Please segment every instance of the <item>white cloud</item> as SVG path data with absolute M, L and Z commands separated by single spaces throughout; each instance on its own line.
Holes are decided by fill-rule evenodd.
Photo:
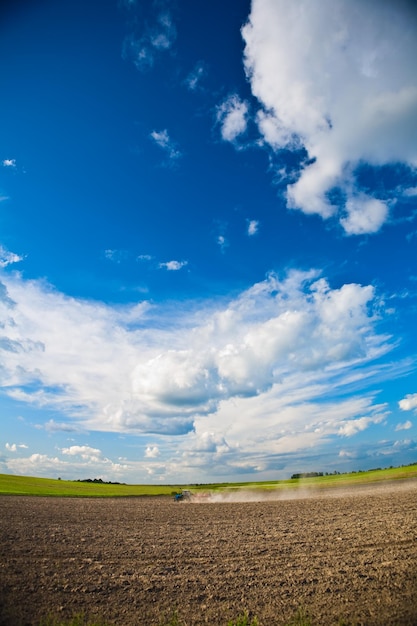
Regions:
M 82 459 L 90 461 L 98 461 L 102 459 L 102 452 L 98 449 L 87 446 L 74 445 L 67 448 L 64 448 L 61 450 L 64 455 L 75 456 L 80 456 Z
M 339 435 L 349 437 L 354 435 L 368 428 L 372 424 L 377 424 L 381 422 L 385 415 L 378 415 L 371 417 L 363 417 L 356 419 L 347 421 L 340 426 L 338 433 Z
M 216 118 L 221 127 L 221 135 L 223 140 L 231 142 L 235 141 L 239 136 L 245 133 L 247 127 L 248 113 L 249 111 L 247 102 L 241 100 L 238 95 L 233 94 L 218 106 L 216 110 Z
M 69 479 L 75 479 L 76 477 L 85 478 L 89 476 L 94 472 L 94 477 L 99 477 L 105 480 L 111 480 L 127 471 L 128 467 L 127 464 L 115 463 L 105 457 L 97 450 L 98 455 L 88 451 L 96 450 L 85 446 L 73 446 L 74 449 L 79 448 L 81 453 L 71 452 L 66 452 L 72 449 L 70 448 L 60 451 L 70 458 L 64 460 L 58 456 L 52 457 L 45 454 L 35 453 L 27 457 L 23 457 L 7 459 L 5 463 L 6 469 L 14 474 L 38 476 L 65 476 Z
M 158 446 L 154 445 L 155 446 L 147 446 L 146 450 L 145 451 L 145 457 L 148 458 L 155 458 L 159 456 L 160 454 L 160 452 Z
M 257 234 L 259 227 L 259 221 L 257 220 L 248 220 L 248 227 L 247 232 L 249 236 L 253 236 L 253 235 Z
M 417 187 L 412 187 L 404 190 L 404 195 L 408 197 L 413 197 L 417 195 Z
M 65 463 L 57 457 L 49 457 L 48 455 L 37 453 L 33 453 L 30 457 L 9 459 L 6 464 L 8 470 L 15 474 L 36 476 L 43 475 L 51 476 L 57 471 L 59 472 L 61 469 L 66 467 Z
M 165 129 L 161 131 L 154 131 L 150 133 L 150 137 L 167 155 L 172 162 L 178 159 L 182 156 L 181 152 L 177 149 L 176 145 L 169 136 L 168 131 Z
M 417 15 L 412 3 L 351 0 L 299 0 L 289 3 L 285 0 L 253 0 L 248 24 L 241 30 L 245 43 L 245 66 L 252 90 L 262 106 L 257 118 L 259 129 L 265 143 L 275 150 L 305 148 L 310 160 L 302 165 L 299 179 L 287 186 L 287 200 L 289 208 L 297 208 L 306 213 L 316 213 L 326 218 L 336 214 L 349 234 L 375 233 L 389 217 L 385 200 L 360 194 L 354 172 L 356 166 L 364 162 L 377 166 L 393 162 L 403 162 L 415 168 L 417 161 L 417 82 L 413 58 L 417 58 Z M 348 199 L 345 210 L 338 214 L 339 207 L 332 203 L 327 193 L 338 186 Z
M 181 261 L 171 260 L 171 261 L 159 263 L 159 268 L 168 270 L 169 271 L 177 271 L 181 269 L 187 265 L 189 263 L 186 261 Z
M 0 244 L 0 268 L 4 268 L 8 266 L 9 265 L 19 262 L 23 260 L 23 257 L 9 251 Z
M 407 430 L 411 429 L 413 425 L 411 421 L 409 420 L 405 421 L 407 422 L 397 424 L 395 431 Z
M 417 393 L 413 394 L 407 394 L 403 399 L 399 401 L 399 406 L 401 410 L 407 411 L 415 409 L 417 409 Z
M 3 166 L 6 167 L 16 168 L 16 160 L 14 159 L 4 159 L 2 162 Z
M 346 207 L 347 216 L 341 219 L 340 222 L 344 228 L 347 234 L 355 235 L 378 232 L 382 226 L 386 221 L 389 211 L 386 203 L 363 194 L 349 199 L 346 203 Z
M 374 287 L 348 284 L 334 290 L 314 270 L 307 273 L 292 271 L 283 280 L 273 275 L 226 303 L 179 303 L 174 307 L 132 305 L 128 307 L 118 307 L 68 298 L 41 282 L 23 280 L 18 274 L 2 277 L 7 289 L 2 292 L 1 310 L 3 322 L 2 366 L 0 382 L 6 395 L 35 406 L 52 407 L 80 429 L 119 432 L 183 435 L 196 429 L 224 437 L 222 428 L 232 420 L 243 426 L 247 414 L 248 442 L 259 429 L 259 420 L 274 429 L 276 451 L 302 445 L 304 428 L 314 423 L 318 431 L 304 433 L 308 441 L 318 441 L 330 427 L 320 431 L 319 423 L 327 409 L 311 401 L 343 384 L 358 385 L 358 380 L 370 378 L 369 365 L 391 348 L 388 338 L 376 334 L 372 306 L 377 303 Z M 328 418 L 332 434 L 347 434 L 349 427 L 343 424 L 358 417 L 374 419 L 373 404 L 334 403 Z M 100 456 L 96 448 L 78 447 L 65 448 L 65 455 Z M 276 430 L 280 418 L 285 425 L 285 437 Z M 296 439 L 291 439 L 296 421 L 300 423 Z M 226 444 L 232 449 L 239 440 L 237 436 Z M 345 406 L 337 419 L 338 408 Z M 235 405 L 241 407 L 235 417 Z
M 11 452 L 16 452 L 17 450 L 17 446 L 16 444 L 12 444 L 6 443 L 5 446 L 6 449 Z

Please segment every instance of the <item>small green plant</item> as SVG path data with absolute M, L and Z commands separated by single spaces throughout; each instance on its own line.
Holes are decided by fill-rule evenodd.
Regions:
M 245 613 L 237 618 L 237 619 L 233 621 L 233 620 L 228 622 L 227 626 L 258 626 L 258 621 L 256 617 L 255 617 L 250 621 L 249 622 L 250 619 L 247 614 L 248 613 Z
M 177 611 L 174 611 L 171 617 L 168 622 L 162 621 L 164 622 L 160 622 L 160 626 L 183 626 L 183 624 L 179 618 L 178 615 Z
M 312 626 L 312 622 L 308 614 L 304 608 L 300 607 L 299 607 L 296 613 L 292 619 L 288 622 L 287 626 Z

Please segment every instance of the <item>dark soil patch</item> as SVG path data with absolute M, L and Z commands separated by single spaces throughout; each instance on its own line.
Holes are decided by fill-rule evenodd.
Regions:
M 0 496 L 0 626 L 36 626 L 42 617 L 53 614 L 66 619 L 81 611 L 91 619 L 100 619 L 119 626 L 156 625 L 168 620 L 176 609 L 186 626 L 205 624 L 222 626 L 246 611 L 264 626 L 286 624 L 301 605 L 317 626 L 335 625 L 339 623 L 376 626 L 417 624 L 417 481 L 408 484 L 328 496 L 264 502 L 187 504 L 164 498 L 73 499 Z

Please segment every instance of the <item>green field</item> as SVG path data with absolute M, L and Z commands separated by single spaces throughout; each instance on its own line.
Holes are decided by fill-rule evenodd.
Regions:
M 382 469 L 342 474 L 334 474 L 312 478 L 292 479 L 277 481 L 257 482 L 222 483 L 199 485 L 135 485 L 72 481 L 0 474 L 0 495 L 64 496 L 69 497 L 127 497 L 150 496 L 169 496 L 185 487 L 194 491 L 233 491 L 241 489 L 261 490 L 265 491 L 276 490 L 295 489 L 303 487 L 326 488 L 370 484 L 383 481 L 403 480 L 417 477 L 417 464 L 396 468 Z

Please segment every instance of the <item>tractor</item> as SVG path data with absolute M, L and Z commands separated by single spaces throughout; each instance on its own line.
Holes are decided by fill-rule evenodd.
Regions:
M 192 496 L 191 492 L 188 490 L 182 490 L 181 492 L 177 493 L 175 493 L 174 498 L 175 501 L 178 502 L 185 500 L 190 500 Z

